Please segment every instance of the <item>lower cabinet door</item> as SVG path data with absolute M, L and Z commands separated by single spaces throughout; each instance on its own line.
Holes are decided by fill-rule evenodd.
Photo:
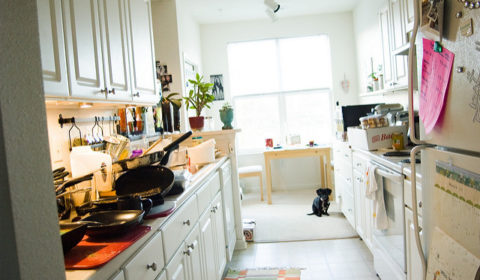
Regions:
M 199 227 L 197 224 L 189 235 L 185 240 L 185 252 L 187 252 L 187 269 L 190 280 L 204 280 L 202 274 L 202 266 L 200 240 L 200 232 Z
M 204 212 L 199 221 L 200 228 L 201 258 L 203 260 L 202 265 L 202 273 L 203 279 L 208 280 L 216 280 L 216 265 L 215 256 L 215 243 L 216 241 L 214 237 L 214 225 L 211 213 L 210 208 L 206 208 L 208 209 Z
M 405 227 L 406 237 L 405 235 L 406 243 L 406 258 L 407 280 L 418 280 L 423 279 L 423 276 L 421 264 L 421 258 L 418 252 L 415 241 L 415 233 L 413 225 L 413 212 L 409 208 L 405 207 Z M 421 232 L 422 224 L 422 220 L 419 216 L 418 221 L 420 229 L 420 237 L 422 240 L 422 230 Z
M 184 243 L 182 247 L 181 245 L 180 247 L 176 252 L 171 260 L 168 264 L 166 269 L 167 273 L 167 279 L 170 280 L 188 280 L 187 259 L 187 251 L 184 250 Z
M 216 197 L 212 203 L 212 211 L 214 219 L 215 229 L 214 233 L 216 242 L 215 241 L 216 271 L 216 279 L 221 279 L 224 270 L 226 265 L 226 243 L 224 227 L 223 214 L 223 210 L 221 197 L 221 193 L 218 193 Z

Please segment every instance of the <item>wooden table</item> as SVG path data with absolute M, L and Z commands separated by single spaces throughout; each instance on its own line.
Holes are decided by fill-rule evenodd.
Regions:
M 290 158 L 309 157 L 313 157 L 318 156 L 320 159 L 320 172 L 322 180 L 322 187 L 332 188 L 331 180 L 331 176 L 330 155 L 331 148 L 326 146 L 322 147 L 294 147 L 290 148 L 274 149 L 268 150 L 264 152 L 266 174 L 267 192 L 268 204 L 272 204 L 271 194 L 272 188 L 271 170 L 270 161 L 273 159 Z

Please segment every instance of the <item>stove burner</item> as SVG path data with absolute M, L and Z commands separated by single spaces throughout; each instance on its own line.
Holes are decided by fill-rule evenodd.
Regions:
M 404 159 L 400 161 L 403 163 L 409 164 L 411 163 L 410 159 Z M 421 160 L 420 159 L 416 159 L 415 162 L 416 164 L 420 164 L 421 162 Z
M 392 152 L 387 152 L 383 154 L 383 156 L 390 157 L 401 157 L 410 156 L 410 153 L 409 152 L 395 151 L 390 151 Z

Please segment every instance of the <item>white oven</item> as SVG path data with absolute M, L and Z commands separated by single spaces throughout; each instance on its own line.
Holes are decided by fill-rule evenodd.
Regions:
M 383 185 L 383 198 L 385 205 L 386 214 L 388 222 L 388 227 L 383 230 L 378 230 L 374 228 L 373 232 L 374 262 L 375 269 L 381 279 L 406 279 L 405 237 L 404 218 L 404 204 L 403 189 L 404 175 L 375 162 L 374 163 L 377 167 L 375 173 L 378 186 Z

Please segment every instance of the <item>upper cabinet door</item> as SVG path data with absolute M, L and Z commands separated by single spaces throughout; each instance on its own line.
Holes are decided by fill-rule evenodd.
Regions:
M 68 56 L 67 65 L 69 72 L 70 89 L 72 97 L 87 99 L 106 99 L 107 93 L 104 87 L 104 75 L 102 59 L 102 48 L 101 44 L 98 11 L 98 2 L 95 0 L 64 0 L 64 9 L 67 49 Z
M 38 22 L 39 26 L 40 44 L 44 91 L 46 96 L 55 96 L 68 97 L 68 84 L 65 53 L 61 5 L 61 0 L 37 0 Z
M 153 43 L 153 37 L 151 21 L 151 8 L 150 1 L 146 0 L 127 0 L 128 8 L 127 7 L 128 17 L 129 39 L 132 52 L 131 60 L 132 68 L 132 91 L 133 101 L 142 102 L 156 102 L 160 99 L 156 89 L 156 84 L 155 59 Z
M 391 46 L 390 39 L 390 30 L 389 28 L 390 16 L 388 7 L 383 8 L 385 9 L 380 10 L 379 19 L 380 17 L 380 24 L 382 44 L 383 71 L 384 77 L 384 85 L 387 89 L 391 84 L 393 80 L 392 69 L 392 59 L 390 53 Z
M 392 32 L 392 40 L 391 51 L 395 50 L 401 47 L 405 44 L 406 40 L 404 34 L 404 30 L 405 30 L 403 22 L 403 15 L 402 4 L 400 0 L 390 0 L 390 4 Z
M 99 0 L 100 22 L 102 33 L 103 61 L 105 76 L 105 86 L 108 92 L 108 100 L 115 101 L 131 101 L 130 67 L 129 54 L 127 40 L 125 4 L 124 0 Z
M 412 29 L 413 31 L 414 17 L 415 17 L 414 12 L 414 0 L 403 0 L 404 18 L 405 26 L 405 30 L 407 38 L 407 43 L 410 42 L 411 34 Z

